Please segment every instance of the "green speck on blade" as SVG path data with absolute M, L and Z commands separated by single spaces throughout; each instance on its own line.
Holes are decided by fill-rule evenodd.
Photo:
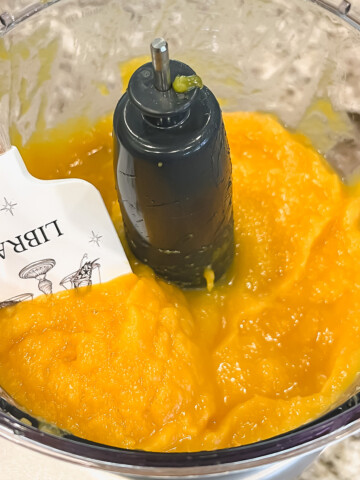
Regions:
M 204 86 L 200 77 L 196 75 L 184 76 L 178 75 L 174 80 L 173 84 L 172 85 L 173 88 L 176 93 L 184 93 L 192 89 L 197 88 L 201 88 Z

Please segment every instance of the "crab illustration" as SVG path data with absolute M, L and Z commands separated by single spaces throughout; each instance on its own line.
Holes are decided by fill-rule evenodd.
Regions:
M 98 258 L 92 261 L 88 261 L 88 255 L 85 253 L 80 263 L 80 267 L 79 269 L 63 278 L 60 283 L 61 286 L 66 289 L 71 288 L 77 288 L 85 286 L 92 286 L 92 273 L 96 268 L 98 272 L 101 283 L 100 273 L 100 269 L 101 265 L 96 261 L 100 260 Z

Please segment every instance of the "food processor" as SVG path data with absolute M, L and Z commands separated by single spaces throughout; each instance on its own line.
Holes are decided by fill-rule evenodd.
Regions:
M 52 0 L 35 3 L 21 0 L 17 2 L 0 2 L 0 121 L 9 131 L 14 143 L 26 143 L 35 130 L 51 128 L 72 118 L 86 117 L 94 121 L 102 115 L 113 111 L 123 89 L 121 71 L 124 62 L 148 55 L 149 43 L 156 37 L 165 37 L 169 43 L 173 57 L 189 65 L 200 75 L 217 98 L 223 111 L 259 111 L 274 114 L 286 128 L 306 135 L 317 150 L 321 152 L 345 182 L 350 182 L 359 169 L 360 60 L 357 54 L 360 44 L 360 7 L 348 1 L 264 0 L 172 0 Z M 256 443 L 228 449 L 190 453 L 156 453 L 115 448 L 80 439 L 32 417 L 18 406 L 3 391 L 0 400 L 0 436 L 46 455 L 84 466 L 128 477 L 221 477 L 225 475 L 243 479 L 291 479 L 300 474 L 327 445 L 339 441 L 360 429 L 359 383 L 355 382 L 352 388 L 320 418 L 282 435 Z

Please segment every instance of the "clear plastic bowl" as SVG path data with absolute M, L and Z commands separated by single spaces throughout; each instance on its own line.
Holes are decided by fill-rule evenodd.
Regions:
M 287 128 L 305 133 L 345 180 L 360 167 L 359 129 L 360 101 L 360 20 L 355 7 L 345 0 L 340 4 L 318 0 L 227 0 L 146 0 L 53 0 L 32 5 L 22 0 L 17 2 L 15 11 L 11 0 L 0 15 L 0 120 L 12 132 L 16 130 L 25 144 L 39 124 L 47 128 L 81 115 L 96 119 L 101 115 L 113 111 L 122 89 L 120 71 L 121 64 L 134 57 L 148 54 L 150 40 L 157 36 L 163 36 L 169 41 L 171 57 L 187 62 L 202 76 L 221 102 L 223 110 L 257 110 L 274 113 Z M 51 429 L 25 413 L 3 392 L 0 401 L 0 435 L 40 452 L 80 464 L 127 475 L 154 476 L 209 476 L 233 472 L 240 478 L 293 478 L 323 447 L 360 429 L 359 386 L 357 382 L 326 415 L 283 435 L 250 445 L 208 452 L 184 453 L 155 453 L 114 448 L 89 442 Z

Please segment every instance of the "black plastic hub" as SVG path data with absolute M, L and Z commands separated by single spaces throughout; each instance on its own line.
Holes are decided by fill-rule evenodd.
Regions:
M 230 155 L 219 104 L 208 88 L 195 89 L 183 94 L 178 94 L 172 89 L 162 92 L 154 88 L 152 63 L 139 68 L 130 79 L 128 90 L 119 101 L 114 114 L 115 171 L 119 198 L 127 239 L 134 254 L 143 262 L 151 266 L 159 276 L 184 288 L 195 288 L 205 286 L 204 270 L 210 268 L 214 271 L 216 280 L 222 276 L 232 262 L 234 251 L 232 201 L 231 166 Z M 193 70 L 182 62 L 170 61 L 172 81 L 177 75 L 193 75 Z

